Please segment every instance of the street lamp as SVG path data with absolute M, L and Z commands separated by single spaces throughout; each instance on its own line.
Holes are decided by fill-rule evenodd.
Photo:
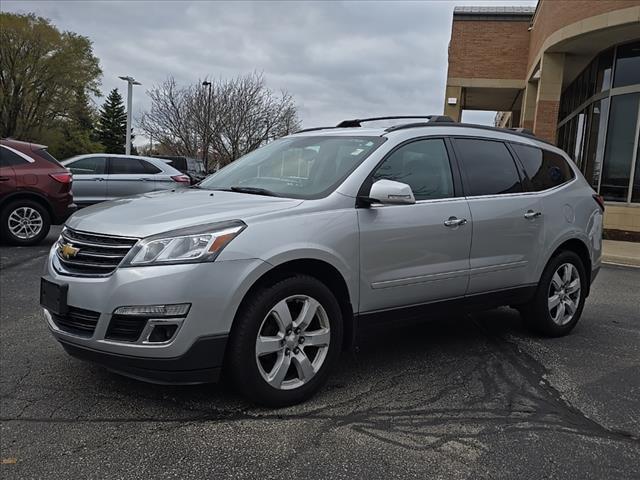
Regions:
M 141 83 L 136 81 L 133 77 L 129 76 L 118 76 L 122 80 L 127 81 L 128 85 L 127 104 L 127 115 L 126 136 L 125 151 L 126 155 L 130 155 L 131 147 L 131 123 L 132 99 L 133 85 L 141 85 Z
M 207 157 L 209 145 L 210 115 L 211 92 L 212 82 L 206 80 L 202 82 L 202 86 L 206 86 L 208 88 L 207 103 L 206 114 L 205 131 L 203 141 L 203 146 L 202 159 L 206 169 L 208 167 Z

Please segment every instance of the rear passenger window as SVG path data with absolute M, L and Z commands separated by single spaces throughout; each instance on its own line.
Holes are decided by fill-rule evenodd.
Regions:
M 0 146 L 0 166 L 5 167 L 16 165 L 25 165 L 30 163 L 27 160 L 5 146 Z
M 114 157 L 109 159 L 109 174 L 146 174 L 148 173 L 144 166 L 142 161 L 134 158 L 122 158 Z
M 458 138 L 454 139 L 456 152 L 461 159 L 466 178 L 465 190 L 466 196 L 474 196 L 516 193 L 523 191 L 522 184 L 514 160 L 505 144 L 498 141 L 475 139 Z
M 149 162 L 141 160 L 140 161 L 143 165 L 147 174 L 156 174 L 162 172 L 162 170 L 157 167 Z
M 103 157 L 90 157 L 88 158 L 80 159 L 68 165 L 69 170 L 74 174 L 79 175 L 89 175 L 104 174 L 106 169 L 106 159 Z
M 378 168 L 373 175 L 373 181 L 385 179 L 401 182 L 410 186 L 416 200 L 447 198 L 454 196 L 453 180 L 446 148 L 442 139 L 426 139 L 416 141 L 400 147 L 387 158 Z
M 540 191 L 552 188 L 562 184 L 573 178 L 574 174 L 567 162 L 561 155 L 545 150 L 519 144 L 511 144 L 512 147 L 523 165 L 525 171 L 531 182 L 531 189 L 534 191 Z

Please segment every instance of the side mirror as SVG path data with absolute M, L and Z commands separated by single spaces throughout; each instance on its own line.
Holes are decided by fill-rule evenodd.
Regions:
M 410 204 L 415 204 L 415 199 L 410 186 L 404 183 L 384 179 L 376 181 L 372 186 L 369 196 L 369 203 L 376 203 L 393 205 Z

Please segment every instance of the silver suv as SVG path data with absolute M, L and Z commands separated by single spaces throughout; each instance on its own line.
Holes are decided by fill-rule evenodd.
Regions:
M 566 335 L 576 325 L 600 264 L 603 204 L 564 152 L 525 133 L 456 123 L 434 115 L 413 123 L 391 116 L 391 128 L 366 128 L 363 120 L 343 121 L 338 127 L 307 130 L 273 142 L 240 159 L 191 188 L 145 194 L 89 207 L 72 215 L 50 252 L 41 284 L 41 301 L 49 328 L 70 355 L 99 363 L 124 375 L 160 383 L 197 383 L 217 380 L 223 368 L 250 400 L 273 406 L 293 404 L 309 397 L 325 382 L 342 349 L 353 344 L 359 329 L 367 329 L 373 320 L 425 317 L 437 308 L 490 308 L 506 304 L 518 309 L 530 327 L 548 336 Z

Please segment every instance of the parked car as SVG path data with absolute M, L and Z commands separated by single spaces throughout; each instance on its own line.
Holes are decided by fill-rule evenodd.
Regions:
M 30 245 L 37 244 L 48 234 L 51 224 L 62 224 L 76 208 L 71 191 L 72 175 L 52 156 L 46 151 L 47 146 L 13 140 L 3 139 L 0 143 L 0 236 L 3 241 L 18 245 Z
M 190 185 L 190 178 L 158 158 L 112 154 L 101 154 L 80 155 L 65 160 L 61 163 L 72 172 L 74 179 L 73 192 L 76 203 L 80 206 L 86 206 L 100 202 L 137 194 L 186 186 Z
M 195 383 L 216 380 L 223 368 L 250 399 L 273 407 L 301 402 L 318 390 L 339 360 L 341 349 L 353 344 L 357 331 L 381 320 L 398 322 L 405 318 L 427 318 L 434 311 L 511 305 L 519 310 L 530 327 L 548 336 L 566 335 L 575 327 L 600 266 L 603 203 L 563 151 L 530 135 L 494 128 L 454 123 L 446 118 L 433 116 L 417 124 L 399 120 L 389 128 L 363 128 L 364 120 L 344 121 L 336 128 L 306 130 L 273 142 L 232 163 L 193 188 L 153 194 L 80 211 L 71 218 L 49 256 L 41 294 L 48 326 L 68 353 L 137 378 L 166 383 Z
M 206 175 L 206 173 L 203 161 L 198 159 L 182 156 L 175 156 L 155 155 L 152 157 L 163 159 L 174 168 L 189 176 L 192 184 L 194 184 L 204 179 Z

